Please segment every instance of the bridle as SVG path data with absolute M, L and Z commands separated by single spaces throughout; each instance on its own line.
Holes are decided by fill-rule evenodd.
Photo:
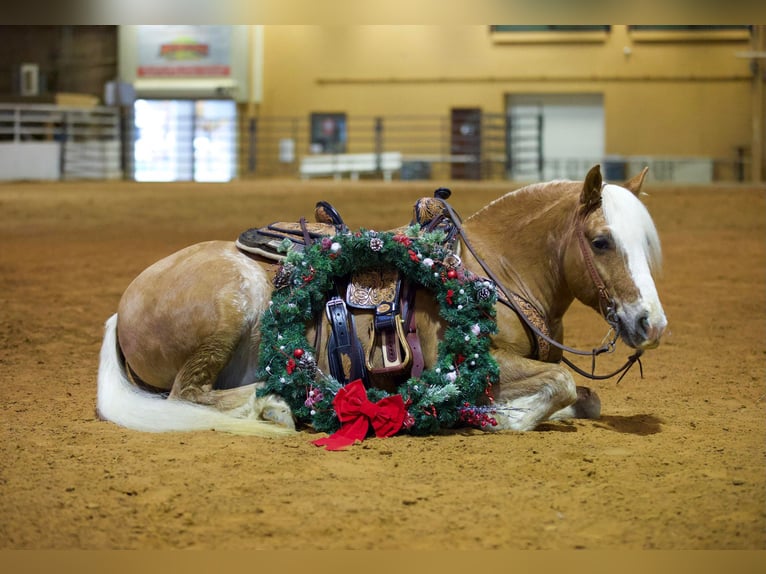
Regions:
M 615 303 L 595 265 L 592 252 L 584 233 L 584 223 L 589 214 L 596 208 L 598 204 L 581 209 L 576 216 L 575 231 L 582 256 L 591 279 L 597 290 L 600 312 L 611 328 L 613 336 L 600 346 L 589 351 L 575 349 L 557 341 L 537 327 L 520 307 L 514 293 L 507 288 L 492 271 L 487 264 L 476 252 L 462 226 L 462 221 L 443 196 L 449 191 L 445 189 L 443 195 L 436 194 L 436 199 L 442 203 L 456 230 L 456 234 L 462 239 L 463 243 L 504 297 L 499 297 L 498 301 L 513 310 L 526 327 L 536 336 L 564 352 L 582 356 L 591 356 L 592 360 L 591 372 L 585 371 L 562 355 L 561 360 L 574 371 L 587 378 L 594 380 L 607 380 L 619 374 L 618 384 L 636 362 L 639 366 L 640 375 L 643 379 L 643 370 L 640 358 L 644 352 L 640 349 L 630 356 L 623 365 L 611 373 L 603 375 L 595 375 L 596 357 L 602 354 L 614 352 L 619 334 L 619 324 L 617 320 Z M 520 277 L 515 274 L 519 282 Z

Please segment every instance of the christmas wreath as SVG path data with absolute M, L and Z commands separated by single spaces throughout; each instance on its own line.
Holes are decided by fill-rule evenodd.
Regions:
M 268 308 L 262 316 L 258 379 L 265 382 L 258 395 L 275 393 L 285 399 L 292 409 L 297 421 L 307 423 L 319 432 L 334 432 L 341 426 L 332 402 L 343 385 L 318 369 L 315 353 L 306 337 L 306 326 L 322 312 L 329 292 L 334 288 L 336 280 L 367 269 L 396 268 L 406 280 L 417 283 L 432 293 L 439 305 L 439 313 L 447 325 L 443 340 L 439 341 L 437 363 L 417 378 L 411 378 L 396 388 L 406 407 L 402 428 L 416 434 L 426 434 L 461 423 L 474 426 L 495 424 L 490 415 L 491 387 L 499 378 L 498 366 L 490 354 L 490 335 L 496 332 L 495 307 L 497 296 L 494 284 L 464 268 L 459 259 L 444 243 L 444 232 L 436 231 L 423 233 L 417 224 L 398 232 L 377 232 L 365 229 L 324 238 L 302 251 L 292 249 L 287 241 L 282 245 L 286 254 L 274 278 L 275 288 Z M 389 396 L 384 390 L 371 388 L 366 391 L 371 402 Z

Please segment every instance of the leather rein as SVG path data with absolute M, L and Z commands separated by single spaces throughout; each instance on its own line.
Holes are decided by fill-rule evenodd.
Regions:
M 638 350 L 626 360 L 624 364 L 613 372 L 603 375 L 595 374 L 596 357 L 601 354 L 614 351 L 619 334 L 619 325 L 617 320 L 615 303 L 595 265 L 592 253 L 584 233 L 584 221 L 593 208 L 581 210 L 577 215 L 576 232 L 580 249 L 585 265 L 598 293 L 600 312 L 615 334 L 607 343 L 588 351 L 572 348 L 554 339 L 535 325 L 517 303 L 518 296 L 508 289 L 491 270 L 487 264 L 476 252 L 462 226 L 461 220 L 449 203 L 442 198 L 439 198 L 464 244 L 488 276 L 495 284 L 504 297 L 497 301 L 512 309 L 528 329 L 538 338 L 567 353 L 583 356 L 591 356 L 592 360 L 591 372 L 585 371 L 562 355 L 561 360 L 574 371 L 583 376 L 592 380 L 607 380 L 619 374 L 618 384 L 634 364 L 638 363 L 641 377 L 643 378 L 643 368 L 640 360 L 643 350 Z

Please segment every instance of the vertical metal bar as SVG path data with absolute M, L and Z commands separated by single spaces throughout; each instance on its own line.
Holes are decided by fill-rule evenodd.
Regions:
M 196 157 L 194 143 L 196 134 L 197 118 L 197 99 L 192 102 L 191 124 L 190 145 L 191 177 L 191 181 L 196 181 Z
M 61 143 L 59 160 L 60 170 L 60 178 L 61 180 L 65 179 L 66 173 L 66 151 L 68 136 L 69 113 L 65 112 L 62 115 L 61 138 Z
M 505 160 L 505 178 L 510 180 L 513 166 L 512 149 L 512 133 L 513 123 L 511 114 L 506 111 L 505 118 L 505 143 L 506 147 Z
M 539 178 L 541 181 L 544 177 L 544 169 L 543 136 L 543 114 L 541 110 L 537 119 L 538 123 L 538 132 L 537 136 L 538 152 L 538 168 Z
M 745 160 L 745 148 L 742 146 L 738 146 L 735 148 L 736 152 L 736 160 L 735 165 L 736 181 L 740 182 L 744 182 L 745 178 L 745 172 L 744 168 Z
M 297 117 L 293 117 L 291 122 L 292 128 L 291 136 L 293 140 L 294 144 L 293 150 L 294 150 L 293 162 L 295 167 L 296 172 L 300 177 L 300 164 L 298 154 L 298 150 L 302 150 L 305 154 L 305 147 L 299 146 L 299 139 L 301 136 L 302 131 L 300 128 L 300 119 Z
M 14 141 L 19 143 L 20 139 L 21 125 L 21 108 L 17 107 L 14 110 Z
M 382 169 L 383 138 L 383 119 L 380 117 L 374 117 L 374 144 L 375 152 L 376 174 L 380 176 Z
M 249 174 L 254 175 L 257 167 L 256 156 L 257 117 L 250 117 L 248 124 L 248 170 Z
M 126 123 L 129 127 L 129 135 L 125 137 L 129 139 L 129 147 L 126 156 L 126 163 L 128 166 L 128 172 L 131 180 L 136 180 L 135 145 L 137 132 L 135 118 L 135 107 L 131 106 L 129 109 L 129 122 Z
M 128 145 L 128 138 L 132 135 L 132 131 L 129 132 L 128 127 L 128 106 L 120 104 L 117 108 L 118 118 L 118 138 L 120 149 L 120 155 L 119 164 L 123 180 L 128 179 L 128 151 L 130 148 Z M 119 85 L 114 88 L 119 92 Z

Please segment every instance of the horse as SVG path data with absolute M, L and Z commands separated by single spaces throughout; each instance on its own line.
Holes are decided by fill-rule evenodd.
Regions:
M 620 185 L 603 181 L 599 165 L 594 165 L 582 181 L 559 180 L 530 184 L 500 196 L 460 223 L 459 240 L 463 267 L 479 276 L 490 276 L 506 298 L 521 302 L 527 311 L 519 313 L 519 305 L 496 305 L 497 330 L 491 337 L 491 355 L 499 367 L 499 379 L 493 389 L 492 430 L 529 431 L 545 420 L 600 417 L 600 400 L 594 390 L 576 385 L 571 371 L 561 362 L 564 350 L 563 316 L 576 299 L 600 314 L 621 340 L 639 354 L 658 346 L 668 323 L 653 279 L 661 266 L 661 244 L 651 216 L 639 197 L 648 168 Z M 298 432 L 290 406 L 277 393 L 259 394 L 264 382 L 257 380 L 261 321 L 272 297 L 274 262 L 245 253 L 231 241 L 208 241 L 184 248 L 148 267 L 127 286 L 114 313 L 106 322 L 98 369 L 97 412 L 100 418 L 131 429 L 151 432 L 211 430 L 275 438 Z M 429 292 L 421 289 L 415 294 L 415 315 L 425 369 L 434 364 L 445 325 Z M 327 372 L 326 338 L 316 350 L 319 371 Z

